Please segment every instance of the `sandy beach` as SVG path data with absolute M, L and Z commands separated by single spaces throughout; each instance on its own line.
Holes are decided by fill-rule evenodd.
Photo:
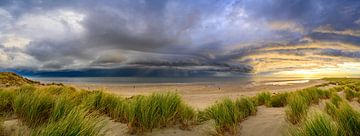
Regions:
M 253 96 L 257 93 L 263 91 L 268 91 L 274 93 L 282 92 L 287 91 L 294 91 L 305 88 L 326 83 L 327 81 L 317 79 L 315 80 L 310 80 L 306 82 L 283 84 L 277 85 L 279 84 L 258 83 L 242 84 L 238 84 L 233 82 L 213 83 L 183 83 L 179 84 L 175 83 L 161 84 L 97 84 L 75 83 L 66 84 L 74 87 L 91 90 L 100 90 L 107 91 L 111 93 L 128 97 L 139 94 L 144 95 L 149 94 L 153 92 L 162 92 L 173 91 L 178 92 L 187 103 L 194 107 L 199 109 L 203 109 L 212 104 L 217 100 L 227 97 L 234 99 L 240 96 Z M 279 81 L 280 84 L 284 81 Z

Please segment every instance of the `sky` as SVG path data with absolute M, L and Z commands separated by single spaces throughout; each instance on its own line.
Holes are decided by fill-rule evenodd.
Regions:
M 26 73 L 30 75 L 101 75 L 136 76 L 222 76 L 247 75 L 320 77 L 341 76 L 360 76 L 360 0 L 220 0 L 95 0 L 0 0 L 0 71 L 16 71 Z

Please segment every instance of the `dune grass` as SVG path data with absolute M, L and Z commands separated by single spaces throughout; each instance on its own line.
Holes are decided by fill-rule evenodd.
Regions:
M 294 93 L 289 96 L 287 102 L 288 100 L 288 103 L 285 110 L 287 118 L 292 124 L 296 124 L 302 120 L 306 114 L 309 106 L 309 104 L 304 96 L 297 94 L 299 93 Z
M 269 92 L 260 92 L 262 93 L 258 93 L 256 96 L 257 100 L 257 104 L 260 105 L 270 105 L 271 95 L 271 93 Z
M 165 127 L 174 125 L 176 122 L 181 121 L 185 124 L 192 119 L 195 115 L 195 111 L 185 104 L 183 102 L 178 94 L 169 92 L 167 93 L 154 93 L 149 96 L 138 96 L 131 99 L 127 108 L 128 110 L 126 118 L 127 118 L 129 130 L 132 132 L 136 132 L 140 131 L 149 130 L 151 131 L 154 128 Z
M 256 105 L 252 99 L 248 97 L 242 97 L 233 101 L 229 98 L 225 98 L 201 112 L 199 116 L 205 120 L 213 119 L 214 120 L 216 125 L 216 129 L 219 134 L 222 134 L 227 132 L 231 134 L 235 134 L 238 123 L 243 120 L 247 117 L 251 115 L 255 115 L 257 110 Z
M 240 114 L 239 110 L 238 110 L 235 102 L 228 98 L 226 98 L 221 101 L 213 105 L 205 110 L 203 114 L 203 118 L 209 119 L 213 119 L 215 120 L 216 128 L 217 132 L 220 134 L 227 132 L 232 133 L 230 134 L 235 134 L 236 132 L 237 123 L 240 121 Z
M 15 97 L 15 98 L 13 107 L 16 114 L 19 119 L 23 122 L 30 127 L 37 127 L 37 126 L 47 122 L 51 115 L 51 112 L 54 106 L 55 100 L 50 96 L 45 94 L 33 93 L 22 93 Z
M 0 117 L 0 136 L 5 136 L 4 128 L 3 124 L 4 122 L 3 121 L 3 117 Z
M 347 103 L 341 103 L 338 107 L 334 106 L 330 107 L 333 109 L 327 109 L 327 111 L 332 111 L 330 112 L 329 112 L 338 123 L 343 131 L 344 131 L 345 135 L 352 136 L 359 136 L 360 134 L 360 113 L 351 108 Z M 327 108 L 329 108 L 328 106 Z
M 101 130 L 104 128 L 105 124 L 104 119 L 100 118 L 98 115 L 90 114 L 85 110 L 80 108 L 74 108 L 71 110 L 65 115 L 58 120 L 56 121 L 52 121 L 34 130 L 31 135 L 34 136 L 97 136 L 101 134 Z
M 0 117 L 5 116 L 7 116 L 13 113 L 13 108 L 12 108 L 14 97 L 14 92 L 12 91 L 4 90 L 0 90 Z
M 240 113 L 240 120 L 242 120 L 251 115 L 255 115 L 257 111 L 256 105 L 252 99 L 248 97 L 241 97 L 237 99 L 236 98 L 235 104 Z
M 308 115 L 308 117 L 305 121 L 300 124 L 298 128 L 292 129 L 290 129 L 290 133 L 289 131 L 290 136 L 340 136 L 341 134 L 340 128 L 338 126 L 334 120 L 333 120 L 327 115 L 321 112 L 313 112 L 312 114 Z
M 70 113 L 70 111 L 76 107 L 77 106 L 75 102 L 72 102 L 75 100 L 70 97 L 66 96 L 62 96 L 56 100 L 54 106 L 50 115 L 50 121 L 55 122 L 53 121 L 57 121 L 63 117 Z
M 271 95 L 270 101 L 267 106 L 270 107 L 282 107 L 286 105 L 287 103 L 287 98 L 289 94 L 290 93 L 284 92 L 286 93 L 279 93 L 272 96 Z
M 347 87 L 346 88 L 344 92 L 345 94 L 345 98 L 350 101 L 352 101 L 355 97 L 359 97 L 358 96 L 357 92 L 353 91 L 351 88 Z

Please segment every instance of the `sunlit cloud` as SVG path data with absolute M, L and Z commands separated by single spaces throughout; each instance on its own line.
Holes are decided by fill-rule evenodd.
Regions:
M 122 1 L 112 0 L 96 1 L 78 0 L 70 1 L 6 0 L 0 2 L 0 69 L 38 72 L 47 71 L 55 72 L 60 71 L 78 71 L 91 69 L 123 71 L 124 69 L 135 72 L 146 70 L 145 74 L 153 71 L 166 75 L 173 72 L 177 75 L 189 76 L 193 74 L 210 76 L 253 75 L 324 75 L 330 75 L 324 71 L 340 75 L 346 75 L 357 72 L 360 59 L 360 1 L 353 0 L 345 1 L 335 0 L 331 1 L 325 0 L 311 1 L 307 0 L 290 2 L 283 0 L 278 1 L 274 0 L 262 1 L 257 0 L 191 1 L 140 1 L 126 0 Z

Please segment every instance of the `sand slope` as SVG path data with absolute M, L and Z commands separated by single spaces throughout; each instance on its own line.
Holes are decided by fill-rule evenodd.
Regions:
M 286 130 L 287 125 L 288 125 L 285 119 L 285 114 L 284 109 L 283 107 L 279 108 L 269 108 L 264 106 L 260 106 L 259 105 L 257 114 L 255 116 L 251 116 L 246 120 L 240 123 L 240 130 L 238 134 L 238 135 L 245 136 L 279 136 L 284 134 L 284 130 Z

